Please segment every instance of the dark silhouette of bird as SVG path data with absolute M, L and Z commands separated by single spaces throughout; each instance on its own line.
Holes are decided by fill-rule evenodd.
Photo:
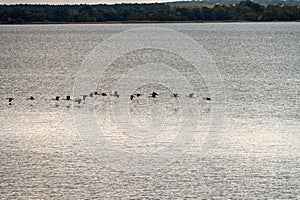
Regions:
M 27 100 L 34 100 L 36 99 L 32 96 L 31 95 L 28 99 L 27 97 Z
M 212 99 L 209 97 L 204 97 L 206 98 L 202 98 L 209 101 Z
M 193 98 L 194 94 L 195 93 L 190 93 L 188 96 L 189 98 Z
M 178 97 L 179 97 L 177 93 L 173 93 L 172 96 L 173 97 L 177 98 Z
M 9 103 L 13 101 L 15 99 L 10 97 L 5 99 L 8 99 Z
M 103 96 L 107 96 L 107 94 L 105 93 L 100 94 Z
M 138 93 L 134 95 L 138 96 L 136 97 L 140 97 L 142 95 Z
M 134 95 L 130 95 L 130 100 L 132 100 L 136 97 Z
M 157 98 L 155 97 L 159 94 L 158 93 L 154 92 L 152 92 L 151 97 L 153 98 Z
M 86 99 L 88 95 L 82 95 L 84 102 L 85 100 Z
M 80 99 L 75 99 L 74 102 L 77 102 L 79 105 L 82 101 L 82 99 L 78 98 Z
M 71 100 L 71 97 L 69 96 L 65 96 L 67 97 L 63 100 L 67 100 L 67 101 Z
M 98 95 L 98 91 L 97 93 L 95 90 L 94 95 Z
M 54 100 L 59 101 L 60 97 L 61 96 L 57 96 L 53 99 L 51 100 Z
M 88 95 L 91 97 L 95 96 L 94 95 L 94 93 L 92 92 Z M 96 95 L 96 94 L 95 93 L 95 95 Z
M 111 95 L 114 96 L 118 98 L 119 98 L 120 95 L 116 92 L 118 91 L 115 91 L 114 94 Z

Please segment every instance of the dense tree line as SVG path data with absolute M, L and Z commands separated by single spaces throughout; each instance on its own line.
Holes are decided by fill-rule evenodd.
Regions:
M 184 21 L 207 20 L 236 20 L 259 21 L 267 21 L 280 20 L 285 21 L 296 20 L 300 20 L 300 6 L 284 5 L 262 5 L 251 2 L 253 1 L 246 0 L 237 4 L 227 5 L 222 5 L 218 4 L 212 5 L 188 4 L 179 6 L 171 6 L 167 4 L 162 4 L 158 3 L 152 4 L 128 4 L 106 5 L 0 5 L 0 23 L 37 23 L 60 22 L 94 22 L 117 21 Z
M 221 4 L 225 5 L 228 4 L 237 4 L 241 1 L 239 0 L 191 0 L 187 1 L 177 1 L 167 2 L 168 5 L 173 5 L 180 6 L 184 4 L 202 4 L 213 5 L 218 3 Z M 252 0 L 252 2 L 260 4 L 278 4 L 295 5 L 300 5 L 300 0 Z

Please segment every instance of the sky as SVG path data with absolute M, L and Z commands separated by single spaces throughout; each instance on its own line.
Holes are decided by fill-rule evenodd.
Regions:
M 163 2 L 170 1 L 168 0 L 0 0 L 0 4 L 21 4 L 19 3 L 26 4 L 24 3 L 31 4 L 79 4 L 83 3 L 88 4 L 105 4 L 124 3 L 144 3 L 159 2 Z

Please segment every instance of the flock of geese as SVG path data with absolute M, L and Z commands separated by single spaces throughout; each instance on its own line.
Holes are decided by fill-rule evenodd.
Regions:
M 60 96 L 57 96 L 50 100 L 58 101 L 63 100 L 68 101 L 73 101 L 79 103 L 77 104 L 81 104 L 81 102 L 86 100 L 87 97 L 93 97 L 97 95 L 102 96 L 113 96 L 119 98 L 120 96 L 116 90 L 113 94 L 104 93 L 92 92 L 88 95 L 82 95 L 81 94 L 82 98 L 78 98 L 73 100 L 71 98 L 71 96 L 67 96 L 63 99 L 60 98 Z M 136 94 L 132 94 L 130 95 L 130 99 L 131 101 L 138 97 L 142 96 L 143 95 L 138 93 Z M 156 98 L 159 94 L 155 92 L 153 92 L 147 97 L 152 98 Z M 12 104 L 15 98 L 9 97 L 5 99 L 9 100 L 8 101 L 9 105 L 13 105 Z M 30 96 L 30 97 L 25 100 L 32 101 L 37 100 L 32 96 Z M 172 97 L 177 98 L 180 96 L 176 93 L 174 93 L 170 96 Z M 186 97 L 193 98 L 194 97 L 194 93 L 190 93 L 189 95 L 186 95 Z M 205 97 L 202 99 L 209 101 L 212 99 L 209 97 Z

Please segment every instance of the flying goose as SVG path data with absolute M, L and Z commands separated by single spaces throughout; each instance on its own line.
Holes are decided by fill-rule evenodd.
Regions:
M 130 100 L 132 100 L 136 97 L 134 95 L 130 95 Z
M 74 102 L 77 102 L 79 105 L 82 101 L 82 99 L 78 98 L 80 99 L 75 99 Z
M 193 98 L 194 94 L 195 93 L 190 93 L 188 96 L 189 98 Z
M 61 96 L 57 96 L 53 99 L 51 100 L 54 100 L 59 101 L 60 97 Z
M 10 97 L 5 99 L 8 99 L 9 102 L 11 102 L 15 99 Z
M 34 100 L 36 99 L 32 96 L 31 95 L 28 99 L 27 97 L 27 100 Z
M 88 95 L 80 95 L 82 96 L 84 101 L 86 100 L 84 99 L 86 99 Z
M 152 92 L 151 97 L 153 98 L 157 98 L 155 97 L 159 94 L 158 93 L 154 92 Z
M 66 96 L 66 99 L 64 100 L 69 100 L 67 101 L 71 100 L 70 96 Z
M 114 96 L 118 98 L 119 98 L 120 95 L 116 92 L 118 91 L 115 91 L 114 94 L 111 95 Z

